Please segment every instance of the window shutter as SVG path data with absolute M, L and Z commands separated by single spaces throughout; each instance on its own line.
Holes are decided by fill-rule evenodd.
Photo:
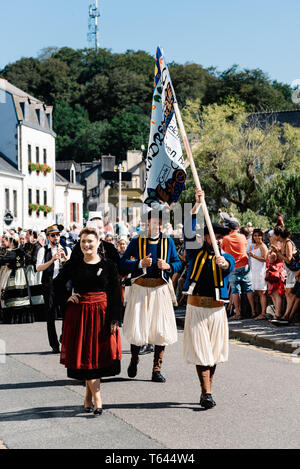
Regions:
M 70 221 L 73 222 L 73 205 L 74 204 L 70 203 Z
M 79 222 L 79 203 L 76 203 L 76 222 Z

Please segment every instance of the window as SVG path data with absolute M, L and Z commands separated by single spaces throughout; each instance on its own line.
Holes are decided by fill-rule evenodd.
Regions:
M 28 144 L 28 162 L 32 162 L 32 155 L 31 146 L 32 145 Z
M 43 149 L 43 163 L 46 164 L 47 164 L 47 150 L 45 149 Z
M 17 191 L 15 190 L 13 190 L 13 207 L 14 217 L 17 217 Z
M 71 183 L 75 183 L 75 172 L 73 168 L 71 171 Z
M 23 120 L 25 120 L 25 102 L 20 102 L 20 105 L 23 117 Z
M 40 109 L 36 109 L 36 114 L 39 126 L 41 123 L 41 114 Z
M 28 204 L 31 204 L 32 202 L 32 189 L 28 189 Z M 32 214 L 32 210 L 28 207 L 28 214 L 30 215 Z
M 47 123 L 48 121 L 48 126 L 51 130 L 51 117 L 50 113 L 46 113 Z
M 79 222 L 79 204 L 77 203 L 70 203 L 70 222 Z
M 10 209 L 10 202 L 9 193 L 9 189 L 6 188 L 5 191 L 5 209 L 8 210 Z
M 36 163 L 39 163 L 39 147 L 36 147 Z
M 47 205 L 47 191 L 44 191 L 44 205 Z
M 40 191 L 38 190 L 36 190 L 36 204 L 40 204 Z

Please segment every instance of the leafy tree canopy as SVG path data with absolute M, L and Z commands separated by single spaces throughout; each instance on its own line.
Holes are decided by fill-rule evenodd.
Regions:
M 48 47 L 39 52 L 37 58 L 22 58 L 14 63 L 8 64 L 0 71 L 0 75 L 13 84 L 46 103 L 54 106 L 54 128 L 57 134 L 57 158 L 77 159 L 84 154 L 85 161 L 91 160 L 103 150 L 107 153 L 115 153 L 118 159 L 123 158 L 129 148 L 140 147 L 142 143 L 147 148 L 152 97 L 154 68 L 154 57 L 144 51 L 129 50 L 124 53 L 114 53 L 108 49 L 80 49 Z M 235 123 L 241 118 L 240 127 L 241 132 L 248 112 L 252 111 L 292 109 L 294 105 L 291 100 L 291 88 L 286 84 L 270 80 L 264 72 L 258 69 L 252 70 L 242 70 L 236 65 L 222 72 L 218 72 L 213 67 L 206 69 L 199 64 L 193 63 L 180 64 L 170 63 L 169 68 L 179 104 L 182 109 L 186 106 L 192 112 L 190 102 L 201 106 L 226 105 L 232 97 L 236 103 L 244 102 L 244 117 L 238 117 L 231 106 L 232 116 L 227 118 Z M 209 131 L 209 120 L 216 108 L 209 107 L 207 114 L 202 114 Z M 229 123 L 223 122 L 223 130 L 233 131 Z M 238 135 L 232 135 L 232 149 L 237 143 Z M 220 150 L 221 143 L 215 135 L 213 140 Z M 247 191 L 248 181 L 245 177 L 243 191 Z M 86 140 L 89 144 L 80 151 L 80 146 Z M 96 141 L 100 142 L 100 149 L 95 150 Z M 91 144 L 91 134 L 94 130 L 96 134 Z M 260 135 L 258 132 L 255 145 L 259 144 Z M 284 157 L 278 164 L 286 165 Z M 224 173 L 225 169 L 220 168 L 218 174 Z M 249 200 L 253 201 L 253 192 Z M 240 168 L 240 173 L 246 166 Z

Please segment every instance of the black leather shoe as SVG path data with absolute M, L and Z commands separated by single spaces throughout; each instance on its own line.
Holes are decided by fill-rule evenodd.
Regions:
M 94 414 L 95 416 L 99 416 L 102 415 L 103 410 L 102 408 L 98 408 L 94 410 Z
M 205 396 L 201 395 L 200 400 L 200 405 L 205 408 L 208 409 L 212 408 L 212 407 L 216 406 L 216 404 L 211 394 L 207 394 L 203 395 Z
M 167 381 L 166 380 L 162 374 L 158 371 L 154 371 L 153 373 L 152 371 L 152 381 L 157 382 L 163 383 Z
M 152 344 L 147 344 L 149 345 L 144 345 L 140 348 L 139 355 L 142 355 L 150 353 L 154 351 L 154 348 Z
M 128 377 L 133 378 L 137 375 L 137 368 L 138 362 L 131 360 L 127 371 L 128 375 Z

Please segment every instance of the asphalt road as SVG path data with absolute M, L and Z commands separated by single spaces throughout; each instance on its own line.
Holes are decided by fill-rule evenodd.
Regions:
M 149 449 L 192 449 L 299 448 L 300 443 L 300 391 L 299 360 L 294 360 L 291 354 L 283 354 L 231 341 L 229 361 L 217 367 L 213 394 L 217 404 L 216 408 L 206 411 L 198 406 L 200 391 L 194 367 L 185 365 L 182 355 L 183 332 L 179 330 L 179 341 L 167 349 L 162 370 L 168 381 L 163 384 L 150 382 L 153 354 L 141 356 L 137 379 L 129 380 L 126 372 L 129 361 L 129 344 L 123 339 L 122 372 L 117 378 L 103 379 L 102 388 L 104 414 L 98 418 L 82 412 L 84 387 L 77 382 L 67 378 L 65 369 L 59 362 L 59 356 L 49 352 L 45 323 L 17 325 L 0 325 L 0 349 L 6 351 L 6 355 L 0 354 L 0 450 L 2 441 L 5 447 L 12 449 L 62 448 Z

